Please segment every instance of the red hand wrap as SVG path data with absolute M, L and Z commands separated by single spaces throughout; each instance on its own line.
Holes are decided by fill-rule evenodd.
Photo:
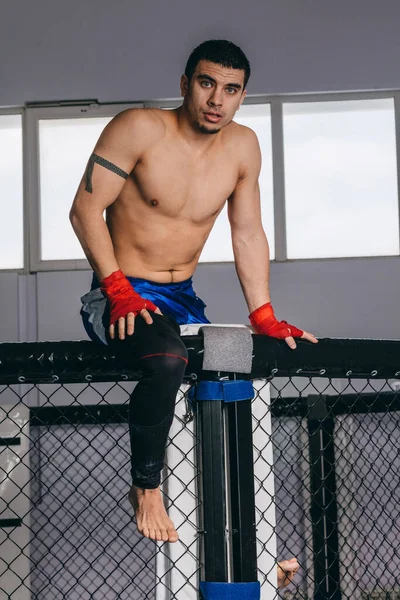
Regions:
M 152 302 L 141 297 L 133 288 L 120 269 L 107 277 L 100 282 L 100 288 L 107 297 L 110 308 L 110 325 L 113 325 L 120 317 L 126 317 L 128 313 L 132 313 L 136 316 L 141 310 L 146 309 L 154 312 L 157 308 Z
M 249 315 L 250 322 L 257 333 L 267 335 L 276 338 L 283 339 L 290 336 L 295 338 L 298 337 L 302 337 L 304 332 L 294 326 L 289 324 L 285 321 L 279 322 L 276 318 L 271 303 L 267 303 L 258 308 Z

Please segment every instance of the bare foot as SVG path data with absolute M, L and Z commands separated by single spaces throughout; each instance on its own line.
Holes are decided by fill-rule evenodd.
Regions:
M 134 509 L 136 518 L 138 531 L 144 536 L 153 540 L 168 542 L 176 542 L 179 537 L 173 523 L 167 514 L 162 498 L 160 488 L 152 489 L 143 489 L 132 485 L 128 497 L 129 501 Z
M 285 560 L 278 563 L 277 568 L 278 588 L 282 588 L 287 586 L 292 580 L 294 576 L 299 569 L 299 565 L 296 558 L 292 558 L 289 560 Z

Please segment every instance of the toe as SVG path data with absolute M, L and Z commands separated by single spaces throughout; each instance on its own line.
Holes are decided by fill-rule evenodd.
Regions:
M 167 542 L 169 539 L 169 535 L 167 530 L 163 530 L 162 533 L 162 541 Z
M 160 530 L 156 530 L 155 533 L 155 539 L 158 541 L 162 541 L 163 537 L 162 536 L 162 531 Z
M 169 542 L 176 542 L 179 538 L 179 536 L 176 530 L 169 530 L 168 533 L 168 538 Z

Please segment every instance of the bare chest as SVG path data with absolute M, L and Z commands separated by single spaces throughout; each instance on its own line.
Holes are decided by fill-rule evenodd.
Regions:
M 215 154 L 196 159 L 181 152 L 174 152 L 173 149 L 164 148 L 152 150 L 144 155 L 135 168 L 131 176 L 131 181 L 140 202 L 157 212 L 166 216 L 183 218 L 196 223 L 202 223 L 216 215 L 221 209 L 226 200 L 232 193 L 235 188 L 238 178 L 238 167 L 235 162 L 222 154 Z

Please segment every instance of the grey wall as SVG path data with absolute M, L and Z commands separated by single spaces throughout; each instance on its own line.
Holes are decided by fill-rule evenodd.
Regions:
M 253 65 L 253 75 L 249 89 L 251 94 L 293 92 L 372 89 L 400 87 L 400 39 L 398 32 L 400 5 L 397 0 L 273 0 L 211 0 L 157 0 L 147 1 L 71 0 L 64 2 L 47 0 L 2 2 L 0 25 L 0 105 L 19 105 L 32 101 L 76 99 L 97 99 L 102 102 L 113 101 L 147 100 L 179 96 L 178 81 L 189 52 L 197 43 L 212 37 L 226 37 L 243 46 Z

